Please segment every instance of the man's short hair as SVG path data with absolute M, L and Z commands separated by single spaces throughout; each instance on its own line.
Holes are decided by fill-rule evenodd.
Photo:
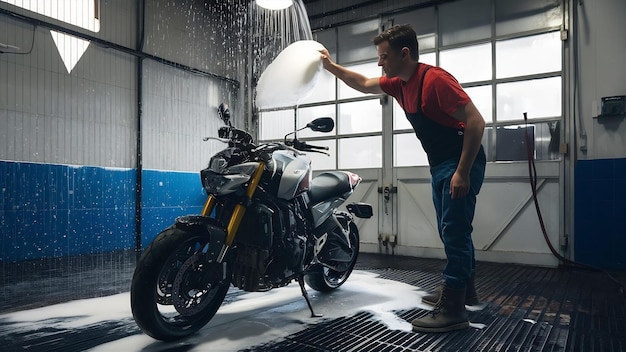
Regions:
M 385 41 L 388 41 L 391 48 L 400 52 L 405 46 L 409 49 L 411 58 L 417 61 L 419 58 L 419 47 L 416 33 L 410 25 L 406 24 L 399 25 L 395 25 L 374 37 L 372 41 L 376 46 Z

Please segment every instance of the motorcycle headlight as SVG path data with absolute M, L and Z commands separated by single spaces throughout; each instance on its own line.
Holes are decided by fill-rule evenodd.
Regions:
M 230 181 L 227 177 L 210 169 L 206 169 L 201 172 L 201 179 L 203 187 L 207 193 L 211 194 L 215 194 L 219 193 L 220 189 Z
M 238 190 L 250 180 L 250 176 L 245 174 L 220 174 L 208 169 L 206 169 L 201 172 L 201 179 L 203 187 L 208 194 L 219 195 L 229 194 Z
M 249 181 L 250 178 L 258 166 L 258 162 L 252 162 L 236 165 L 229 168 L 223 168 L 221 163 L 216 157 L 212 158 L 208 169 L 201 170 L 201 179 L 203 187 L 208 194 L 221 195 L 231 193 L 238 190 Z M 215 168 L 221 168 L 223 171 L 216 171 L 213 167 L 215 163 Z

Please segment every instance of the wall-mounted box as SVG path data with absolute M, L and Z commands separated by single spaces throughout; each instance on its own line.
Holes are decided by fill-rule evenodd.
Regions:
M 621 116 L 626 115 L 626 96 L 622 95 L 623 96 L 619 96 L 605 97 L 601 98 L 601 111 L 600 116 L 604 117 L 605 116 Z

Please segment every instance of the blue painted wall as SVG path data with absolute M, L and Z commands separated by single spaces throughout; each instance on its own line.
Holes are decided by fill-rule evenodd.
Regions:
M 0 161 L 0 190 L 1 194 L 0 215 L 0 261 L 5 262 L 106 252 L 134 248 L 136 232 L 135 212 L 136 192 L 136 171 L 132 169 L 114 169 L 98 167 L 57 165 L 21 162 Z M 144 247 L 155 238 L 160 230 L 172 223 L 176 216 L 191 213 L 199 213 L 205 199 L 198 173 L 143 171 L 143 184 L 142 243 Z
M 135 190 L 136 178 L 134 169 L 117 169 L 0 161 L 0 239 L 0 261 L 10 262 L 49 257 L 59 257 L 134 248 L 136 232 L 135 225 Z M 577 261 L 609 269 L 626 269 L 626 256 L 622 253 L 626 247 L 626 228 L 623 223 L 626 211 L 626 159 L 579 160 L 576 165 L 575 210 L 575 257 Z M 161 230 L 172 224 L 176 216 L 200 213 L 206 197 L 197 172 L 172 172 L 143 170 L 142 241 L 144 249 Z
M 206 198 L 206 194 L 202 187 L 199 173 L 170 172 L 151 170 L 144 170 L 142 174 L 143 193 L 142 198 L 142 244 L 144 248 L 157 236 L 160 231 L 172 224 L 177 216 L 189 214 L 200 214 Z
M 18 162 L 0 162 L 0 190 L 2 194 L 2 204 L 0 216 L 0 230 L 2 235 L 0 261 L 16 261 L 46 257 L 57 257 L 132 248 L 134 242 L 135 222 L 135 171 L 128 169 L 107 169 L 95 167 L 75 167 L 71 166 Z
M 626 159 L 609 159 L 581 160 L 576 163 L 575 174 L 575 259 L 580 262 L 597 266 L 608 269 L 626 269 L 626 257 L 624 253 L 626 246 L 626 227 L 624 221 L 626 217 Z

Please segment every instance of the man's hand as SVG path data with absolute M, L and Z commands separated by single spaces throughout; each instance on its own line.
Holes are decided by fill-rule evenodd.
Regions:
M 470 102 L 455 111 L 452 115 L 454 118 L 465 123 L 463 147 L 457 168 L 450 182 L 450 192 L 452 199 L 462 198 L 468 194 L 470 185 L 470 171 L 480 148 L 482 138 L 485 126 L 485 122 L 482 116 L 473 103 Z
M 470 183 L 470 179 L 469 175 L 463 175 L 456 170 L 451 179 L 450 184 L 450 194 L 452 199 L 458 199 L 463 197 L 467 195 L 469 191 Z
M 320 50 L 322 63 L 323 63 L 323 67 L 327 70 L 328 70 L 333 66 L 334 62 L 333 62 L 327 49 L 322 49 L 324 50 Z
M 329 52 L 325 49 L 320 50 L 320 56 L 324 68 L 352 88 L 364 93 L 382 94 L 383 92 L 379 84 L 379 77 L 373 78 L 369 78 L 357 72 L 350 70 L 332 61 Z

